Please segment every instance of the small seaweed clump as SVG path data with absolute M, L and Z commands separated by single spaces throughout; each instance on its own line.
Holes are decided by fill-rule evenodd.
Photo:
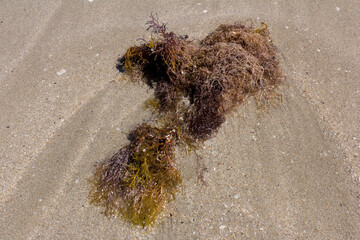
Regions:
M 153 224 L 157 216 L 167 202 L 172 200 L 181 183 L 180 175 L 174 166 L 174 159 L 175 131 L 167 127 L 159 128 L 153 127 L 147 124 L 142 124 L 133 131 L 130 135 L 130 144 L 122 148 L 114 155 L 109 159 L 98 166 L 95 174 L 92 180 L 92 189 L 89 196 L 91 203 L 105 208 L 104 213 L 108 216 L 118 216 L 136 225 L 144 226 Z
M 174 165 L 174 149 L 176 145 L 183 144 L 193 147 L 212 137 L 226 119 L 226 115 L 247 98 L 258 93 L 265 94 L 273 91 L 282 81 L 284 77 L 279 64 L 278 52 L 270 38 L 266 23 L 257 28 L 241 23 L 229 25 L 221 25 L 204 39 L 198 42 L 190 41 L 187 36 L 179 36 L 172 32 L 167 31 L 166 25 L 152 15 L 147 24 L 152 33 L 149 42 L 142 38 L 142 45 L 130 47 L 118 61 L 117 68 L 131 76 L 134 81 L 143 81 L 155 90 L 155 98 L 147 102 L 148 106 L 155 107 L 158 114 L 158 127 L 145 124 L 138 126 L 130 135 L 130 144 L 122 148 L 112 157 L 99 165 L 92 180 L 92 189 L 89 196 L 92 203 L 104 207 L 106 216 L 116 215 L 134 224 L 144 226 L 152 224 L 165 204 L 173 198 L 181 182 L 180 176 Z

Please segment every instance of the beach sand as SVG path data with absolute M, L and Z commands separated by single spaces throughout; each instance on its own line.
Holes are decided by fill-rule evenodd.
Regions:
M 112 1 L 80 1 L 0 2 L 0 159 L 1 163 L 0 174 L 0 239 L 360 239 L 360 103 L 359 68 L 360 30 L 357 26 L 360 21 L 360 3 L 352 1 L 241 1 Z M 87 179 L 92 176 L 96 164 L 111 155 L 127 142 L 126 134 L 137 125 L 151 118 L 150 114 L 143 110 L 143 102 L 153 95 L 146 85 L 132 83 L 115 69 L 116 58 L 140 38 L 149 36 L 145 24 L 151 12 L 157 13 L 161 20 L 167 22 L 169 29 L 179 34 L 188 34 L 191 39 L 201 39 L 222 23 L 251 20 L 255 23 L 266 22 L 270 28 L 272 39 L 281 52 L 287 84 L 282 88 L 283 102 L 266 112 L 258 110 L 252 100 L 238 108 L 237 112 L 229 116 L 215 137 L 207 141 L 197 155 L 178 153 L 177 159 L 184 181 L 184 189 L 164 211 L 164 215 L 153 229 L 136 228 L 121 220 L 106 218 L 98 208 L 89 205 L 87 198 L 89 190 Z

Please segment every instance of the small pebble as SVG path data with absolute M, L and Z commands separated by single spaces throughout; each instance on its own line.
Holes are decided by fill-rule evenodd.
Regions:
M 57 76 L 58 74 L 59 76 L 67 72 L 66 71 L 65 69 L 61 69 L 61 70 L 57 72 Z

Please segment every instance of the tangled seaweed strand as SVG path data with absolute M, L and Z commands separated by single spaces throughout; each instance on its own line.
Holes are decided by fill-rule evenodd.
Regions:
M 118 61 L 117 68 L 131 76 L 133 81 L 143 81 L 155 90 L 155 99 L 148 101 L 147 105 L 157 109 L 159 127 L 143 124 L 137 127 L 130 135 L 130 143 L 122 148 L 113 156 L 98 166 L 91 182 L 92 188 L 89 196 L 92 203 L 102 207 L 107 216 L 118 216 L 136 225 L 146 226 L 153 223 L 166 203 L 172 200 L 181 183 L 180 175 L 174 166 L 175 159 L 174 150 L 176 145 L 183 144 L 193 147 L 213 136 L 224 122 L 228 113 L 232 111 L 248 97 L 260 93 L 272 92 L 283 80 L 284 76 L 279 64 L 278 53 L 270 38 L 266 23 L 257 28 L 241 23 L 230 25 L 222 25 L 198 43 L 188 40 L 186 36 L 180 37 L 172 32 L 168 33 L 165 25 L 152 15 L 147 24 L 152 33 L 150 41 L 142 40 L 142 45 L 130 47 Z

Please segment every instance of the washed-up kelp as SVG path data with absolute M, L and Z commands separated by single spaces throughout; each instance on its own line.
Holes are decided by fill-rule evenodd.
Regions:
M 137 46 L 130 47 L 123 56 L 118 59 L 117 68 L 129 75 L 133 81 L 143 81 L 154 89 L 154 98 L 147 103 L 156 110 L 160 127 L 143 124 L 136 128 L 131 135 L 130 144 L 119 150 L 115 155 L 98 166 L 92 182 L 93 187 L 89 197 L 92 202 L 104 207 L 106 215 L 118 215 L 135 224 L 144 225 L 152 224 L 165 204 L 173 198 L 182 179 L 174 166 L 175 159 L 174 149 L 177 144 L 187 144 L 193 146 L 213 137 L 231 111 L 249 96 L 273 92 L 284 79 L 283 73 L 279 65 L 279 58 L 277 50 L 270 38 L 267 25 L 263 23 L 257 29 L 250 24 L 238 23 L 230 25 L 221 25 L 200 42 L 190 41 L 187 35 L 179 36 L 172 32 L 167 31 L 166 25 L 152 15 L 147 24 L 152 33 L 150 40 L 141 39 L 142 43 Z

